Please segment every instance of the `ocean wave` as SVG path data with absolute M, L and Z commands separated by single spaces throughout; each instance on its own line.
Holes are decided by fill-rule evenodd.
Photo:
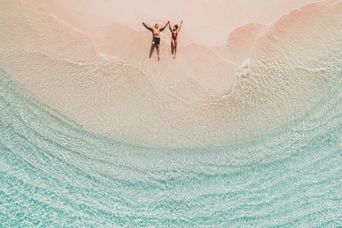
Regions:
M 16 88 L 16 84 L 2 71 L 0 77 L 0 113 L 2 117 L 0 121 L 0 152 L 1 208 L 0 224 L 7 226 L 24 225 L 22 226 L 54 225 L 79 226 L 89 225 L 98 226 L 246 226 L 300 225 L 339 226 L 338 216 L 341 212 L 340 186 L 342 161 L 341 156 L 342 101 L 341 90 L 335 87 L 303 118 L 262 138 L 247 143 L 216 148 L 199 150 L 181 149 L 154 149 L 125 144 L 87 131 L 75 122 L 28 97 Z

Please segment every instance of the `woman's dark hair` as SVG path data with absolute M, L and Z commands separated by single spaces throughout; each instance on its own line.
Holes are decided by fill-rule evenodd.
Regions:
M 175 25 L 175 28 L 178 29 L 178 25 Z

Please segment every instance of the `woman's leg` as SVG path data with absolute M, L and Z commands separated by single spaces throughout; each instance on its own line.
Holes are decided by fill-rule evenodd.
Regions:
M 172 40 L 171 43 L 171 53 L 173 57 L 174 53 L 174 49 L 175 51 L 174 46 L 175 48 L 174 44 L 174 40 Z
M 174 60 L 176 58 L 177 50 L 177 41 L 174 41 L 174 45 L 173 56 Z

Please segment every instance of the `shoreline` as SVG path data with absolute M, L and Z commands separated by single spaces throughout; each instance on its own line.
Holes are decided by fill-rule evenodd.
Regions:
M 159 64 L 146 58 L 150 33 L 141 33 L 144 37 L 131 44 L 135 48 L 127 51 L 120 41 L 116 46 L 106 40 L 98 40 L 96 45 L 92 39 L 71 29 L 43 14 L 36 15 L 31 10 L 17 8 L 16 12 L 21 12 L 24 18 L 30 16 L 30 32 L 25 24 L 13 31 L 9 31 L 0 43 L 1 53 L 1 68 L 7 71 L 20 87 L 40 102 L 53 108 L 90 129 L 113 137 L 118 140 L 144 145 L 175 146 L 191 147 L 196 146 L 220 145 L 255 138 L 303 115 L 310 106 L 314 105 L 313 98 L 321 83 L 334 73 L 334 62 L 319 62 L 326 71 L 320 72 L 305 72 L 303 66 L 308 68 L 316 67 L 317 63 L 310 60 L 314 56 L 323 60 L 327 58 L 327 53 L 313 53 L 307 58 L 301 51 L 293 52 L 299 47 L 310 49 L 313 44 L 332 51 L 328 56 L 338 55 L 338 47 L 324 45 L 336 42 L 338 31 L 334 31 L 339 24 L 328 24 L 341 16 L 333 13 L 323 20 L 317 20 L 310 14 L 312 9 L 321 16 L 339 11 L 327 3 L 317 3 L 318 8 L 309 6 L 299 11 L 284 17 L 253 43 L 250 63 L 239 70 L 236 64 L 228 62 L 209 48 L 202 45 L 194 45 L 182 48 L 176 61 L 164 59 Z M 12 27 L 10 23 L 16 24 L 19 17 L 3 14 L 8 20 L 8 30 Z M 100 49 L 109 52 L 103 54 L 111 56 L 113 52 L 123 54 L 109 59 L 99 56 Z M 320 30 L 325 31 L 325 42 L 317 43 L 315 39 Z M 24 33 L 27 40 L 21 40 L 15 33 Z M 111 41 L 111 31 L 103 36 Z M 278 43 L 272 42 L 275 34 L 278 38 Z M 301 37 L 299 31 L 305 31 L 305 37 Z M 310 20 L 311 26 L 304 25 Z M 58 39 L 54 38 L 58 30 Z M 288 61 L 291 56 L 297 57 Z

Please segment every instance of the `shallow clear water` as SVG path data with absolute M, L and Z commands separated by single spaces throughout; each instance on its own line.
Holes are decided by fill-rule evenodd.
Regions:
M 1 71 L 0 80 L 0 223 L 5 227 L 38 225 L 45 226 L 59 225 L 72 226 L 143 226 L 152 227 L 174 226 L 257 227 L 274 226 L 308 226 L 337 227 L 342 225 L 342 93 L 340 87 L 341 75 L 337 75 L 329 88 L 322 89 L 320 96 L 321 100 L 305 116 L 262 137 L 240 145 L 227 145 L 226 147 L 191 150 L 148 149 L 124 144 L 86 131 L 80 126 L 46 107 L 23 95 L 9 79 L 5 73 Z

